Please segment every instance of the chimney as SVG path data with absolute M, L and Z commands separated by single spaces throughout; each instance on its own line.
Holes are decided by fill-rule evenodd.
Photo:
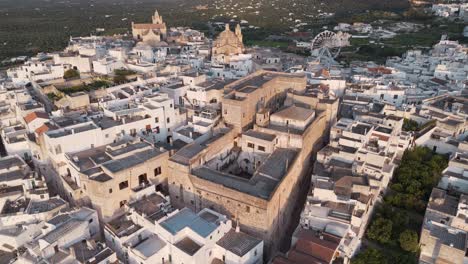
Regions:
M 236 233 L 240 233 L 240 228 L 239 221 L 237 218 L 236 223 L 236 227 L 235 231 Z
M 225 31 L 230 31 L 229 23 L 226 23 L 225 26 Z

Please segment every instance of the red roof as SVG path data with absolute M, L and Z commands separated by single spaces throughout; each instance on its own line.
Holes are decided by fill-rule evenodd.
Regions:
M 392 72 L 392 70 L 385 67 L 374 67 L 372 68 L 368 68 L 368 71 L 375 73 L 387 74 L 391 74 Z
M 330 73 L 329 71 L 325 69 L 322 69 L 320 70 L 315 73 L 315 77 L 319 77 L 322 76 L 326 77 L 330 77 Z
M 294 263 L 321 264 L 326 264 L 331 263 L 316 258 L 313 256 L 312 255 L 301 252 L 295 249 L 292 249 L 288 254 L 288 259 L 294 261 Z
M 389 139 L 389 137 L 387 136 L 382 135 L 374 133 L 372 133 L 372 136 L 379 138 L 379 140 L 386 141 L 390 140 Z
M 296 264 L 295 262 L 284 257 L 280 256 L 277 256 L 273 259 L 272 264 Z
M 30 113 L 24 117 L 25 122 L 29 124 L 31 122 L 35 120 L 36 118 L 49 119 L 49 117 L 47 113 L 43 112 L 39 112 L 35 111 L 35 112 Z
M 40 135 L 50 130 L 55 129 L 57 128 L 55 126 L 48 123 L 46 123 L 44 124 L 35 130 L 35 134 L 36 132 L 39 136 Z
M 328 263 L 334 259 L 335 253 L 339 245 L 341 238 L 329 234 L 323 233 L 320 238 L 315 231 L 303 229 L 298 233 L 298 240 L 295 246 L 295 249 L 304 253 L 312 256 L 320 260 L 322 260 Z
M 280 256 L 275 257 L 272 264 L 325 264 L 331 263 L 335 259 L 335 255 L 341 239 L 341 237 L 326 233 L 322 233 L 320 236 L 316 231 L 301 229 L 297 234 L 298 239 L 293 249 L 288 252 L 287 258 Z
M 440 85 L 446 85 L 448 82 L 444 80 L 437 78 L 432 78 L 431 81 Z

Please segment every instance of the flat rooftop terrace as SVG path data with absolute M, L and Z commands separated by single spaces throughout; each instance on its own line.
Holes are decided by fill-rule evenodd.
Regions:
M 249 179 L 248 179 L 219 171 L 203 166 L 192 170 L 192 175 L 199 178 L 218 184 L 225 186 L 225 187 L 263 199 L 269 200 L 272 194 L 287 173 L 290 167 L 293 163 L 298 153 L 298 151 L 294 149 L 276 149 L 255 172 L 253 176 Z

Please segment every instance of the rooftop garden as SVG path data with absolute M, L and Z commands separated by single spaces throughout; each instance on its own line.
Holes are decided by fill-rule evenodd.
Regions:
M 95 80 L 90 83 L 85 83 L 78 85 L 64 88 L 60 89 L 60 91 L 67 95 L 72 94 L 78 92 L 88 92 L 99 89 L 111 87 L 114 84 L 108 80 L 98 79 L 96 80 Z

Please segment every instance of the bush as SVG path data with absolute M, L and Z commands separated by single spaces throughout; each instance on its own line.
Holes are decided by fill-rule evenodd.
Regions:
M 115 75 L 113 78 L 113 82 L 116 84 L 123 84 L 127 82 L 126 76 L 124 75 Z
M 378 219 L 373 222 L 367 233 L 367 236 L 371 239 L 383 244 L 387 244 L 391 242 L 392 230 L 392 228 L 393 224 L 391 220 L 379 217 Z
M 350 262 L 353 264 L 385 264 L 387 263 L 387 259 L 385 257 L 381 252 L 377 250 L 372 248 L 369 248 L 365 250 L 356 255 L 356 257 Z
M 419 125 L 416 121 L 409 119 L 405 118 L 404 121 L 403 126 L 403 130 L 406 131 L 418 131 L 419 129 Z
M 404 250 L 410 252 L 417 252 L 419 248 L 418 240 L 418 236 L 416 232 L 412 230 L 405 230 L 405 231 L 401 233 L 399 239 L 400 247 Z
M 62 92 L 66 94 L 70 94 L 78 92 L 89 92 L 95 90 L 97 90 L 103 88 L 107 88 L 111 86 L 111 82 L 104 80 L 96 80 L 88 84 L 83 84 L 66 88 L 61 89 Z
M 80 77 L 80 73 L 76 70 L 74 69 L 70 69 L 66 71 L 65 70 L 63 77 L 63 78 L 67 80 L 70 79 L 74 78 L 78 78 Z
M 115 69 L 114 72 L 115 75 L 122 76 L 132 75 L 136 73 L 136 72 L 131 70 L 125 69 Z

